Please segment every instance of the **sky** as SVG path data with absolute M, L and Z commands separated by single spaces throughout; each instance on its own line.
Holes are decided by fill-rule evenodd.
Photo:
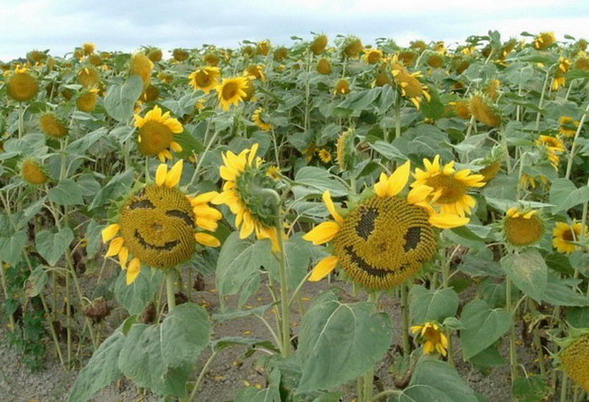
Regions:
M 194 48 L 206 43 L 226 47 L 236 47 L 244 40 L 258 41 L 268 39 L 274 44 L 289 45 L 294 42 L 289 38 L 294 35 L 307 39 L 312 37 L 311 32 L 325 33 L 332 39 L 338 34 L 359 36 L 365 43 L 373 43 L 374 39 L 382 37 L 391 38 L 401 45 L 407 45 L 412 39 L 443 40 L 449 43 L 459 42 L 471 35 L 484 35 L 490 30 L 498 30 L 505 40 L 522 32 L 554 31 L 560 40 L 565 34 L 589 39 L 589 0 L 393 0 L 161 0 L 157 1 L 139 0 L 0 0 L 0 60 L 5 61 L 25 56 L 28 51 L 50 49 L 52 55 L 63 56 L 84 42 L 94 42 L 99 50 L 135 51 L 144 45 L 157 46 L 167 51 L 177 47 Z

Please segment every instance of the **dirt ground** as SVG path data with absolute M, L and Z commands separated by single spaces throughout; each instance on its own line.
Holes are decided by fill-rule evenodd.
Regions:
M 19 354 L 4 341 L 0 341 L 0 401 L 66 401 L 69 390 L 76 378 L 77 371 L 65 371 L 52 353 L 53 349 L 48 345 L 48 356 L 44 369 L 32 373 L 21 361 Z M 250 357 L 244 357 L 245 347 L 226 348 L 217 355 L 204 378 L 197 401 L 230 401 L 243 386 L 265 386 L 264 373 L 255 365 L 259 352 Z M 492 402 L 510 400 L 509 366 L 495 368 L 486 376 L 460 360 L 461 354 L 456 343 L 455 352 L 458 371 L 473 390 Z M 215 324 L 213 337 L 218 338 L 226 336 L 243 336 L 270 339 L 268 331 L 259 318 L 247 317 Z M 160 399 L 146 391 L 138 390 L 129 380 L 123 379 L 102 390 L 93 400 L 102 402 L 119 401 L 156 401 Z M 296 308 L 307 308 L 314 295 L 332 286 L 339 286 L 346 290 L 344 297 L 353 302 L 349 285 L 337 280 L 329 284 L 325 281 L 318 283 L 306 283 L 300 294 L 301 303 Z M 207 278 L 205 290 L 197 292 L 193 291 L 191 295 L 191 301 L 201 304 L 211 313 L 219 310 L 219 300 L 212 278 Z M 388 312 L 392 318 L 395 334 L 394 345 L 399 343 L 401 326 L 400 308 L 398 300 L 388 296 L 382 296 L 380 304 L 382 310 Z M 376 375 L 384 387 L 390 388 L 392 383 L 387 367 L 390 360 L 390 356 L 376 369 Z M 529 371 L 532 366 L 533 357 L 528 350 L 523 348 L 519 352 L 520 360 Z M 250 302 L 254 305 L 263 305 L 270 301 L 268 292 L 261 291 Z M 342 387 L 345 402 L 354 400 L 355 383 Z M 195 374 L 199 372 L 208 357 L 208 352 L 203 352 L 197 363 Z M 296 332 L 300 319 L 300 311 L 294 310 L 293 325 Z M 505 341 L 501 353 L 507 358 Z M 0 332 L 0 340 L 4 336 L 2 328 Z M 361 293 L 360 298 L 365 299 Z

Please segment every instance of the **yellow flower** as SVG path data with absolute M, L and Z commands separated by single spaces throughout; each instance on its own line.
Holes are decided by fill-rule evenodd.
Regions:
M 318 62 L 316 68 L 319 73 L 325 75 L 329 75 L 332 71 L 331 64 L 327 58 L 321 58 Z
M 317 55 L 323 53 L 328 43 L 328 37 L 325 35 L 319 35 L 317 36 L 316 36 L 312 43 L 311 43 L 309 48 L 313 54 Z
M 543 32 L 536 36 L 533 45 L 537 50 L 544 50 L 554 43 L 556 42 L 556 36 L 555 38 L 554 32 Z
M 546 186 L 551 182 L 549 180 L 545 175 L 531 176 L 525 173 L 521 175 L 520 181 L 520 185 L 522 188 L 526 188 L 530 187 L 530 188 L 534 189 L 538 186 L 537 180 L 541 185 Z
M 409 73 L 405 67 L 397 62 L 393 58 L 393 68 L 392 73 L 401 90 L 402 95 L 408 97 L 418 110 L 424 97 L 429 102 L 431 99 L 428 88 L 417 79 L 422 76 L 421 72 Z
M 559 133 L 567 138 L 571 138 L 575 136 L 578 127 L 580 122 L 575 120 L 569 116 L 561 116 L 559 119 Z
M 206 67 L 197 70 L 190 74 L 188 78 L 190 79 L 190 84 L 195 90 L 199 89 L 206 93 L 208 93 L 218 85 L 218 80 L 221 74 L 219 67 Z
M 68 134 L 68 128 L 52 113 L 46 113 L 41 116 L 39 120 L 40 126 L 43 132 L 47 135 L 51 137 L 58 138 L 62 138 Z
M 266 77 L 263 69 L 262 66 L 256 65 L 250 65 L 244 70 L 243 75 L 247 77 L 251 80 L 255 79 L 259 79 L 260 81 L 265 82 L 266 81 Z
M 559 357 L 561 367 L 572 380 L 583 388 L 587 392 L 589 392 L 589 333 L 584 333 L 576 337 L 560 352 Z
M 185 61 L 189 57 L 189 53 L 187 50 L 179 48 L 175 48 L 172 53 L 174 60 L 178 61 L 179 62 Z
M 454 160 L 443 166 L 440 163 L 440 156 L 438 154 L 431 163 L 427 158 L 423 160 L 425 171 L 417 168 L 414 174 L 416 180 L 411 186 L 415 189 L 424 186 L 430 189 L 426 197 L 428 202 L 435 208 L 440 208 L 442 213 L 463 216 L 470 214 L 476 203 L 475 199 L 471 196 L 467 194 L 469 188 L 473 187 L 477 188 L 485 185 L 484 178 L 481 174 L 471 174 L 470 169 L 456 171 L 454 167 Z
M 558 65 L 555 71 L 553 79 L 551 85 L 551 89 L 555 91 L 562 87 L 566 85 L 566 74 L 570 69 L 572 64 L 571 60 L 567 59 L 563 57 L 560 57 Z
M 252 121 L 262 130 L 267 132 L 272 130 L 273 126 L 270 124 L 265 122 L 262 118 L 262 114 L 265 110 L 261 107 L 259 107 L 253 112 L 252 117 Z
M 90 55 L 95 52 L 96 46 L 94 43 L 90 42 L 87 42 L 82 45 L 82 49 L 85 55 Z
M 331 153 L 325 148 L 323 148 L 317 151 L 317 152 L 320 159 L 323 163 L 327 163 L 331 162 L 332 158 Z
M 38 83 L 35 77 L 32 76 L 25 67 L 17 67 L 14 74 L 12 74 L 8 80 L 7 85 L 8 95 L 14 100 L 22 102 L 32 100 L 37 94 L 39 87 Z
M 425 339 L 424 348 L 424 354 L 432 354 L 436 352 L 440 353 L 442 356 L 446 356 L 449 345 L 448 339 L 440 325 L 433 322 L 427 322 L 422 325 L 413 326 L 410 328 L 413 334 L 419 334 L 419 338 Z
M 133 55 L 130 62 L 130 66 L 129 75 L 138 75 L 142 80 L 145 88 L 150 84 L 151 80 L 151 74 L 154 67 L 153 63 L 144 53 L 138 53 Z
M 222 155 L 224 165 L 220 167 L 220 176 L 224 179 L 223 192 L 213 199 L 212 203 L 216 205 L 226 204 L 232 213 L 236 215 L 235 224 L 240 230 L 239 236 L 242 240 L 254 233 L 258 239 L 268 239 L 272 242 L 273 250 L 278 251 L 280 247 L 276 225 L 277 214 L 275 200 L 259 189 L 267 189 L 274 190 L 275 186 L 274 180 L 266 174 L 266 170 L 262 168 L 262 159 L 256 156 L 258 144 L 254 144 L 251 149 L 245 149 L 237 155 L 230 151 Z
M 541 240 L 545 232 L 545 225 L 542 219 L 540 218 L 537 210 L 523 210 L 517 207 L 512 207 L 507 212 L 503 222 L 503 229 L 506 242 L 511 245 L 517 247 L 529 246 Z
M 181 152 L 182 148 L 179 143 L 175 142 L 173 139 L 174 134 L 179 134 L 183 132 L 183 126 L 177 119 L 170 117 L 170 112 L 163 113 L 159 106 L 154 106 L 154 108 L 143 117 L 136 114 L 134 124 L 139 130 L 138 142 L 140 151 L 145 155 L 149 156 L 153 156 L 157 155 L 161 162 L 165 162 L 166 159 L 173 159 L 170 150 L 176 152 Z
M 94 88 L 99 86 L 101 81 L 100 80 L 100 76 L 97 70 L 93 67 L 83 67 L 78 73 L 78 82 L 86 88 Z
M 501 117 L 498 112 L 488 99 L 481 95 L 474 95 L 470 101 L 469 107 L 472 114 L 479 121 L 491 127 L 498 127 L 501 123 Z
M 76 101 L 76 105 L 79 110 L 89 113 L 94 111 L 98 100 L 98 89 L 90 89 L 81 94 Z
M 20 167 L 20 172 L 23 179 L 28 183 L 34 185 L 46 184 L 49 179 L 45 170 L 41 164 L 35 160 L 31 158 L 27 158 L 22 161 Z
M 235 77 L 223 79 L 222 83 L 216 87 L 218 94 L 221 107 L 226 111 L 233 105 L 237 105 L 247 97 L 247 89 L 249 85 L 249 81 L 247 77 Z
M 257 44 L 257 52 L 259 55 L 266 56 L 269 54 L 271 45 L 270 46 L 270 41 L 266 40 L 262 41 Z
M 457 100 L 459 101 L 449 102 L 449 104 L 452 108 L 455 114 L 459 117 L 467 120 L 471 118 L 471 114 L 470 110 L 469 101 L 465 100 Z
M 434 227 L 447 228 L 462 226 L 467 223 L 468 219 L 455 216 L 436 214 L 425 202 L 426 193 L 420 188 L 411 190 L 407 196 L 400 195 L 405 188 L 410 176 L 410 163 L 406 162 L 389 176 L 382 173 L 378 182 L 374 186 L 374 195 L 364 199 L 356 206 L 351 208 L 344 214 L 333 202 L 329 191 L 323 192 L 323 201 L 333 219 L 320 224 L 303 236 L 304 239 L 318 245 L 332 242 L 331 255 L 320 260 L 309 277 L 309 281 L 319 281 L 340 265 L 353 281 L 369 289 L 388 289 L 400 284 L 421 269 L 422 265 L 434 256 L 436 249 L 436 239 Z
M 197 243 L 207 246 L 217 247 L 221 244 L 216 237 L 198 230 L 214 231 L 222 214 L 207 204 L 219 194 L 215 192 L 201 194 L 194 197 L 189 196 L 177 188 L 181 178 L 183 161 L 179 160 L 169 171 L 167 165 L 161 163 L 156 170 L 155 183 L 144 186 L 134 193 L 124 202 L 119 213 L 118 222 L 107 226 L 102 232 L 102 241 L 109 244 L 105 257 L 118 257 L 121 268 L 127 271 L 126 276 L 127 285 L 133 283 L 139 274 L 143 263 L 158 269 L 169 269 L 190 259 L 195 249 Z
M 335 94 L 346 94 L 350 92 L 350 88 L 349 87 L 350 85 L 348 80 L 344 79 L 340 79 L 336 84 L 334 91 Z
M 544 135 L 540 135 L 536 142 L 537 146 L 546 150 L 548 158 L 554 168 L 558 169 L 559 164 L 560 160 L 559 154 L 567 150 L 566 149 L 562 141 L 558 138 Z
M 383 54 L 382 50 L 378 49 L 366 49 L 364 53 L 364 60 L 369 64 L 375 64 L 379 63 L 382 59 L 383 58 Z
M 575 222 L 571 225 L 563 222 L 557 222 L 555 227 L 553 230 L 553 237 L 552 244 L 559 252 L 569 254 L 577 250 L 582 248 L 574 243 L 579 241 L 582 236 L 583 228 L 583 224 L 579 222 Z M 585 227 L 585 236 L 588 235 L 587 227 Z

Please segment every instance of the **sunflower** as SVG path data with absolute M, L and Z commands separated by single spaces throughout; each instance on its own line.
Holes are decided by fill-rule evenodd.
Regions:
M 97 54 L 92 54 L 88 56 L 87 57 L 88 63 L 96 67 L 96 66 L 100 66 L 102 63 L 102 58 Z
M 585 332 L 575 337 L 567 343 L 568 343 L 558 355 L 561 368 L 575 383 L 579 385 L 587 392 L 589 392 L 589 333 Z
M 78 73 L 78 82 L 86 88 L 94 88 L 99 86 L 101 81 L 100 80 L 100 76 L 97 70 L 93 67 L 83 67 Z
M 246 77 L 235 77 L 223 79 L 221 84 L 217 85 L 216 89 L 218 93 L 220 104 L 224 111 L 228 111 L 231 105 L 237 105 L 246 98 L 248 86 L 250 85 L 250 80 Z
M 534 48 L 538 50 L 544 50 L 557 41 L 554 32 L 543 32 L 536 36 L 533 43 Z
M 565 137 L 570 138 L 574 137 L 579 126 L 580 122 L 575 120 L 569 116 L 561 116 L 559 119 L 559 133 Z
M 500 114 L 492 104 L 490 100 L 483 95 L 479 94 L 472 96 L 470 101 L 469 106 L 471 112 L 477 120 L 491 127 L 498 127 L 502 122 Z
M 499 96 L 499 92 L 501 84 L 502 83 L 498 80 L 496 79 L 492 79 L 487 85 L 484 91 L 488 98 L 494 101 L 496 101 Z
M 589 59 L 583 51 L 583 55 L 580 55 L 575 62 L 574 68 L 577 69 L 585 71 L 589 71 Z
M 335 94 L 346 94 L 350 92 L 350 85 L 348 80 L 344 79 L 340 79 L 336 84 L 334 91 Z
M 256 156 L 258 144 L 254 144 L 250 149 L 245 149 L 237 155 L 230 151 L 222 154 L 224 165 L 220 169 L 220 175 L 224 179 L 223 192 L 213 199 L 212 203 L 216 205 L 226 204 L 232 213 L 236 215 L 235 224 L 240 229 L 239 238 L 244 239 L 254 233 L 258 239 L 270 239 L 274 250 L 279 250 L 278 233 L 276 227 L 277 214 L 275 200 L 259 189 L 266 189 L 275 190 L 275 181 L 267 175 L 267 171 L 263 166 L 263 160 Z
M 158 269 L 169 269 L 190 259 L 195 249 L 197 243 L 207 246 L 216 247 L 221 243 L 216 237 L 198 230 L 215 231 L 222 216 L 220 212 L 208 205 L 211 199 L 217 196 L 218 192 L 209 192 L 192 197 L 177 188 L 181 178 L 183 161 L 179 160 L 169 171 L 167 165 L 161 163 L 156 171 L 155 183 L 145 185 L 125 200 L 119 212 L 118 221 L 106 227 L 102 232 L 103 243 L 110 242 L 106 257 L 118 256 L 121 268 L 127 271 L 126 278 L 127 285 L 133 283 L 139 274 L 142 263 Z
M 437 53 L 435 53 L 430 55 L 427 59 L 427 63 L 430 67 L 434 68 L 438 68 L 443 66 L 444 62 L 444 60 L 443 56 Z
M 416 40 L 410 42 L 410 48 L 417 50 L 420 53 L 427 49 L 427 44 L 422 40 Z
M 266 77 L 263 69 L 262 66 L 258 65 L 250 65 L 243 71 L 243 75 L 250 78 L 251 80 L 256 79 L 260 80 L 260 81 L 264 82 L 266 81 Z
M 39 119 L 39 123 L 42 130 L 45 134 L 51 137 L 56 138 L 62 138 L 68 134 L 68 128 L 52 113 L 44 113 Z
M 315 38 L 310 45 L 309 48 L 313 54 L 318 55 L 324 52 L 325 49 L 328 43 L 328 38 L 326 35 L 322 34 L 315 37 Z
M 348 129 L 341 134 L 338 138 L 336 145 L 336 160 L 341 170 L 344 171 L 352 168 L 353 165 L 356 158 L 355 147 L 355 130 L 351 129 Z
M 544 135 L 540 135 L 536 142 L 537 146 L 546 150 L 548 160 L 549 160 L 554 168 L 558 169 L 559 164 L 560 160 L 560 153 L 566 151 L 564 144 L 560 139 L 555 137 Z
M 172 52 L 173 59 L 179 62 L 181 62 L 187 60 L 189 56 L 189 52 L 187 50 L 179 48 L 175 48 Z
M 551 89 L 555 91 L 562 87 L 566 85 L 566 74 L 570 69 L 572 64 L 571 60 L 567 59 L 563 57 L 560 57 L 558 65 L 555 71 L 553 79 L 551 85 Z
M 382 50 L 378 49 L 366 49 L 364 53 L 364 60 L 369 64 L 375 64 L 379 63 L 382 59 L 383 58 L 383 54 Z
M 382 71 L 377 74 L 377 75 L 373 84 L 376 87 L 382 87 L 386 85 L 388 85 L 392 86 L 392 80 L 388 73 L 386 71 Z
M 334 220 L 323 222 L 302 237 L 316 245 L 332 243 L 328 249 L 332 255 L 324 258 L 314 267 L 309 279 L 311 281 L 319 281 L 340 265 L 353 281 L 370 289 L 388 289 L 400 284 L 421 269 L 423 263 L 432 259 L 436 251 L 436 235 L 433 227 L 450 228 L 465 225 L 469 219 L 454 215 L 438 214 L 424 201 L 428 193 L 421 187 L 411 190 L 407 196 L 400 195 L 408 181 L 410 174 L 410 163 L 406 162 L 389 176 L 382 173 L 372 192 L 366 191 L 363 198 L 357 205 L 348 204 L 348 210 L 344 212 L 334 205 L 329 191 L 323 192 L 323 201 Z
M 505 217 L 502 222 L 503 230 L 506 242 L 511 245 L 517 247 L 529 246 L 541 240 L 545 232 L 545 225 L 543 220 L 539 215 L 538 210 L 528 209 L 523 209 L 516 207 L 512 207 L 507 212 Z
M 487 183 L 491 180 L 497 176 L 497 175 L 501 170 L 502 164 L 501 160 L 496 160 L 483 167 L 479 172 L 483 177 L 483 181 Z
M 395 55 L 395 60 L 401 63 L 404 67 L 408 67 L 410 66 L 416 61 L 417 57 L 417 53 L 413 51 L 409 50 L 404 50 L 399 52 L 399 53 Z
M 12 74 L 8 80 L 7 85 L 8 95 L 14 100 L 22 102 L 32 100 L 36 95 L 39 89 L 39 85 L 35 77 L 31 75 L 26 67 L 16 67 L 14 74 Z
M 252 121 L 262 130 L 267 132 L 272 130 L 273 126 L 262 119 L 262 114 L 265 110 L 261 107 L 259 107 L 253 112 L 252 117 Z
M 26 158 L 21 162 L 20 167 L 20 173 L 22 178 L 28 183 L 34 185 L 38 185 L 47 183 L 49 179 L 47 173 L 44 168 L 37 160 L 30 158 Z
M 465 100 L 459 100 L 457 101 L 449 102 L 449 104 L 452 108 L 452 110 L 456 115 L 457 116 L 463 119 L 467 120 L 471 118 L 470 105 L 469 101 Z
M 331 162 L 332 158 L 331 154 L 329 150 L 325 148 L 322 148 L 317 151 L 317 155 L 318 154 L 320 160 L 324 163 L 327 163 Z
M 150 102 L 154 101 L 158 98 L 159 94 L 159 90 L 155 85 L 151 84 L 149 84 L 145 89 L 141 97 L 141 99 L 145 102 Z
M 158 62 L 162 60 L 163 56 L 162 50 L 158 48 L 152 48 L 147 55 L 150 60 L 155 63 L 156 62 Z
M 153 63 L 145 54 L 141 53 L 137 53 L 132 56 L 130 63 L 129 75 L 138 75 L 142 80 L 145 88 L 150 84 L 151 80 L 151 74 L 154 67 Z
M 542 175 L 533 176 L 523 173 L 520 179 L 520 187 L 524 188 L 530 188 L 535 189 L 539 184 L 545 187 L 551 182 L 546 176 Z
M 257 54 L 264 56 L 266 56 L 269 54 L 271 46 L 269 40 L 265 40 L 260 42 L 257 44 Z
M 82 49 L 85 55 L 89 55 L 94 53 L 96 48 L 96 46 L 94 43 L 90 42 L 83 43 L 82 48 Z
M 583 224 L 579 222 L 574 222 L 570 225 L 563 222 L 557 222 L 555 227 L 553 230 L 553 237 L 552 244 L 559 252 L 569 254 L 577 250 L 582 248 L 574 243 L 579 241 L 582 236 L 583 228 Z M 585 238 L 589 233 L 586 226 L 584 229 L 585 233 Z
M 415 189 L 425 186 L 428 189 L 426 199 L 434 208 L 440 208 L 442 213 L 463 216 L 470 214 L 476 203 L 475 199 L 471 196 L 467 194 L 469 188 L 473 188 L 483 187 L 485 184 L 483 175 L 479 174 L 471 174 L 470 169 L 456 171 L 454 167 L 454 160 L 443 166 L 440 163 L 440 156 L 437 154 L 432 162 L 427 159 L 423 160 L 425 170 L 416 168 L 414 175 L 416 180 L 411 186 Z
M 393 68 L 392 73 L 398 85 L 400 86 L 402 95 L 408 97 L 418 110 L 424 97 L 429 102 L 431 99 L 428 88 L 417 79 L 422 76 L 421 72 L 409 73 L 405 67 L 397 62 L 393 58 Z
M 219 56 L 213 53 L 209 53 L 205 55 L 203 59 L 209 66 L 215 67 L 219 65 L 220 60 Z
M 195 71 L 189 75 L 190 85 L 196 90 L 201 90 L 206 93 L 208 93 L 218 85 L 218 80 L 221 74 L 219 67 L 205 67 Z
M 98 99 L 98 94 L 99 90 L 94 88 L 89 90 L 84 91 L 78 98 L 76 101 L 76 105 L 79 110 L 89 113 L 93 112 L 96 106 Z
M 417 334 L 421 339 L 425 339 L 424 348 L 424 354 L 432 354 L 436 352 L 440 353 L 442 356 L 446 356 L 449 345 L 449 341 L 442 327 L 438 324 L 434 322 L 426 322 L 423 324 L 410 327 L 410 329 L 414 335 Z
M 166 159 L 173 159 L 170 150 L 176 152 L 181 152 L 182 148 L 179 143 L 175 142 L 173 139 L 174 134 L 179 134 L 183 132 L 183 126 L 177 119 L 170 117 L 170 111 L 163 114 L 159 106 L 154 106 L 143 118 L 136 113 L 134 124 L 139 130 L 138 142 L 140 151 L 147 156 L 153 156 L 157 155 L 161 162 L 165 162 Z
M 273 60 L 277 62 L 281 62 L 288 57 L 289 49 L 285 47 L 278 47 L 273 53 Z
M 318 72 L 323 75 L 327 75 L 331 74 L 332 70 L 331 64 L 329 60 L 326 58 L 321 58 L 317 63 L 316 68 L 317 72 Z

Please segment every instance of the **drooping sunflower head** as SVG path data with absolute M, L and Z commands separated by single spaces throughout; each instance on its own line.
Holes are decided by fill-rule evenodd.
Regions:
M 88 63 L 96 67 L 102 65 L 102 58 L 97 54 L 90 54 L 92 55 L 88 55 L 87 58 Z
M 80 95 L 76 101 L 76 105 L 79 110 L 89 113 L 93 112 L 95 108 L 98 101 L 98 89 L 91 89 L 85 91 Z
M 132 283 L 139 274 L 142 264 L 161 269 L 168 269 L 189 260 L 195 250 L 197 243 L 215 247 L 221 245 L 217 238 L 199 230 L 214 231 L 217 227 L 217 222 L 222 216 L 220 212 L 208 205 L 211 199 L 217 196 L 217 192 L 205 193 L 192 198 L 178 188 L 183 165 L 180 159 L 169 172 L 166 164 L 161 164 L 157 169 L 155 183 L 145 185 L 126 199 L 119 212 L 118 222 L 107 226 L 102 232 L 103 243 L 110 242 L 106 257 L 118 256 L 121 268 L 127 270 L 127 284 Z
M 264 56 L 266 56 L 269 54 L 271 47 L 270 41 L 269 40 L 265 40 L 257 43 L 257 54 Z
M 9 78 L 7 84 L 8 95 L 13 99 L 20 102 L 23 102 L 31 100 L 35 97 L 39 89 L 39 85 L 36 78 L 28 72 L 28 69 L 24 67 L 17 67 L 14 72 Z
M 569 116 L 561 116 L 559 119 L 559 133 L 565 137 L 570 138 L 574 137 L 579 126 L 580 122 L 575 120 Z
M 454 160 L 445 165 L 441 165 L 439 154 L 431 161 L 423 159 L 425 170 L 417 168 L 414 173 L 415 181 L 412 185 L 413 189 L 422 186 L 430 189 L 426 199 L 435 208 L 439 208 L 443 213 L 461 216 L 469 215 L 476 204 L 475 199 L 468 193 L 471 188 L 477 188 L 485 186 L 483 174 L 472 174 L 469 169 L 456 171 L 454 167 Z
M 553 230 L 552 236 L 553 234 L 552 245 L 561 253 L 569 254 L 582 248 L 578 244 L 582 237 L 586 237 L 589 233 L 586 226 L 579 222 L 574 222 L 570 224 L 563 222 L 557 222 Z
M 545 224 L 538 210 L 515 207 L 511 207 L 507 212 L 502 222 L 504 237 L 507 244 L 514 247 L 520 247 L 529 246 L 534 244 L 541 240 L 545 232 Z
M 540 135 L 536 142 L 538 147 L 545 152 L 546 156 L 554 168 L 558 169 L 559 164 L 560 160 L 560 154 L 566 150 L 563 142 L 559 138 L 546 135 Z
M 502 120 L 500 113 L 497 109 L 487 97 L 481 94 L 476 94 L 472 96 L 469 104 L 470 110 L 472 114 L 478 121 L 491 127 L 497 127 L 501 124 Z
M 51 137 L 56 138 L 62 138 L 68 134 L 68 128 L 64 125 L 62 121 L 55 116 L 55 114 L 49 112 L 43 114 L 39 119 L 39 123 L 42 130 L 45 134 Z
M 224 165 L 220 169 L 220 175 L 225 181 L 222 193 L 211 201 L 215 205 L 226 204 L 236 216 L 235 225 L 240 228 L 240 238 L 243 239 L 254 233 L 258 239 L 271 239 L 274 251 L 279 249 L 276 225 L 278 202 L 272 194 L 276 194 L 276 182 L 268 175 L 262 159 L 256 155 L 259 144 L 254 144 L 251 149 L 245 149 L 237 155 L 230 151 L 223 154 Z
M 309 48 L 313 54 L 318 55 L 324 52 L 328 43 L 328 38 L 326 35 L 322 34 L 323 35 L 317 35 L 311 43 L 309 47 Z
M 471 118 L 470 106 L 470 102 L 468 100 L 460 99 L 462 100 L 452 101 L 454 102 L 449 102 L 451 112 L 453 112 L 456 116 L 461 118 L 467 120 Z
M 320 74 L 327 75 L 331 74 L 332 70 L 331 64 L 329 60 L 326 58 L 321 58 L 317 63 L 316 68 L 317 70 Z
M 157 156 L 163 163 L 167 159 L 172 159 L 171 151 L 178 152 L 182 152 L 182 147 L 174 139 L 174 135 L 182 133 L 184 130 L 182 124 L 176 119 L 171 117 L 169 112 L 163 113 L 159 106 L 154 106 L 143 118 L 136 113 L 134 124 L 139 130 L 138 143 L 141 153 L 147 156 Z
M 328 163 L 332 161 L 332 157 L 331 153 L 328 149 L 324 148 L 322 148 L 316 151 L 318 155 L 320 160 L 324 163 Z
M 566 74 L 570 69 L 572 65 L 572 61 L 563 57 L 560 57 L 557 68 L 555 70 L 553 79 L 551 84 L 551 88 L 555 91 L 562 87 L 566 85 Z
M 79 83 L 86 88 L 95 88 L 99 86 L 101 82 L 100 75 L 96 69 L 92 66 L 88 66 L 83 68 L 79 70 L 77 78 Z
M 356 152 L 355 143 L 356 133 L 354 129 L 350 128 L 342 133 L 338 138 L 336 146 L 336 160 L 341 170 L 344 171 L 351 169 L 354 165 L 356 157 Z
M 585 71 L 589 71 L 589 59 L 586 55 L 582 55 L 577 58 L 574 65 L 574 68 L 577 69 Z
M 422 40 L 416 40 L 411 42 L 410 43 L 410 48 L 414 49 L 420 53 L 421 53 L 427 49 L 427 44 Z
M 410 175 L 410 165 L 408 161 L 389 176 L 383 173 L 372 191 L 367 192 L 356 205 L 348 205 L 348 211 L 343 211 L 335 206 L 328 190 L 323 195 L 323 201 L 334 220 L 321 223 L 303 237 L 317 245 L 330 243 L 332 255 L 321 260 L 313 270 L 309 280 L 317 281 L 323 278 L 339 265 L 353 281 L 369 289 L 389 289 L 400 284 L 421 269 L 422 265 L 434 256 L 437 246 L 437 237 L 433 227 L 450 228 L 466 224 L 469 219 L 452 216 L 435 214 L 424 202 L 426 194 L 421 188 L 412 190 L 406 197 L 402 194 Z
M 244 70 L 243 75 L 250 78 L 251 80 L 256 79 L 261 80 L 259 81 L 265 82 L 266 78 L 263 67 L 259 65 L 250 65 Z
M 221 84 L 216 87 L 218 94 L 221 107 L 226 111 L 230 109 L 231 105 L 237 105 L 245 99 L 247 95 L 247 89 L 250 84 L 250 80 L 246 77 L 235 77 L 223 79 Z
M 148 53 L 147 55 L 150 60 L 155 63 L 161 61 L 163 57 L 163 53 L 161 49 L 157 48 L 151 48 Z
M 219 67 L 205 67 L 195 71 L 189 75 L 190 85 L 196 90 L 201 90 L 206 93 L 208 93 L 218 85 L 218 80 L 221 74 Z
M 499 92 L 501 84 L 500 80 L 494 79 L 490 81 L 489 81 L 484 90 L 486 96 L 490 99 L 496 101 L 499 96 Z
M 374 85 L 376 87 L 382 87 L 386 85 L 388 85 L 392 86 L 393 81 L 391 77 L 387 71 L 380 71 L 375 78 Z
M 369 64 L 375 64 L 379 63 L 382 59 L 383 58 L 383 54 L 382 50 L 378 49 L 374 49 L 370 48 L 372 49 L 366 49 L 364 53 L 364 60 Z
M 190 54 L 187 50 L 180 48 L 176 48 L 172 50 L 172 55 L 175 61 L 181 62 L 187 60 Z
M 263 114 L 264 110 L 261 106 L 253 112 L 252 117 L 252 121 L 262 130 L 267 132 L 272 130 L 273 126 L 270 124 L 264 121 L 262 114 Z
M 277 62 L 281 62 L 288 57 L 289 50 L 285 47 L 278 47 L 273 53 L 273 60 Z
M 353 58 L 357 58 L 363 49 L 363 45 L 360 39 L 352 36 L 346 39 L 344 43 L 343 50 L 343 54 L 347 57 Z
M 400 89 L 403 96 L 405 96 L 419 109 L 424 97 L 429 102 L 431 98 L 428 87 L 421 83 L 418 78 L 422 76 L 421 72 L 410 73 L 404 66 L 394 61 L 392 73 Z
M 136 53 L 131 57 L 130 64 L 129 75 L 138 75 L 142 80 L 145 88 L 150 84 L 151 80 L 151 76 L 154 65 L 152 61 L 143 53 Z
M 447 350 L 449 346 L 449 341 L 441 325 L 435 322 L 425 322 L 424 324 L 413 326 L 410 329 L 414 335 L 417 335 L 424 343 L 423 353 L 426 354 L 440 353 L 443 357 L 447 355 Z
M 559 352 L 558 357 L 560 363 L 560 367 L 574 382 L 580 386 L 587 392 L 589 392 L 589 332 L 585 331 L 579 331 L 579 334 L 566 341 L 565 347 Z
M 444 64 L 444 56 L 438 53 L 432 53 L 427 59 L 427 63 L 430 67 L 435 68 L 439 68 L 443 66 Z
M 211 53 L 213 52 L 206 54 L 203 59 L 209 66 L 215 67 L 219 65 L 220 61 L 220 57 L 215 53 Z
M 33 158 L 27 158 L 22 160 L 20 164 L 20 174 L 23 179 L 28 183 L 32 185 L 39 185 L 44 184 L 48 182 L 49 178 L 45 169 L 40 162 Z
M 348 80 L 346 79 L 339 79 L 334 89 L 334 93 L 337 94 L 346 94 L 350 92 L 350 84 Z
M 487 183 L 497 176 L 497 175 L 501 170 L 502 162 L 505 157 L 505 152 L 503 148 L 496 145 L 486 157 L 474 162 L 478 165 L 483 166 L 483 167 L 478 173 L 483 176 L 483 181 Z
M 400 63 L 405 67 L 409 67 L 409 66 L 413 65 L 417 58 L 417 53 L 411 50 L 403 50 L 396 54 L 396 60 Z
M 533 43 L 534 48 L 538 50 L 544 50 L 557 41 L 554 32 L 543 32 L 536 36 Z
M 157 86 L 151 84 L 146 87 L 141 97 L 142 102 L 150 102 L 154 101 L 158 98 L 159 94 L 159 90 Z
M 26 54 L 27 61 L 28 59 L 32 64 L 37 63 L 39 63 L 43 61 L 48 57 L 46 53 L 42 51 L 34 50 L 31 51 Z
M 96 46 L 94 43 L 90 42 L 83 43 L 82 48 L 82 49 L 85 55 L 89 55 L 94 53 L 96 48 Z

